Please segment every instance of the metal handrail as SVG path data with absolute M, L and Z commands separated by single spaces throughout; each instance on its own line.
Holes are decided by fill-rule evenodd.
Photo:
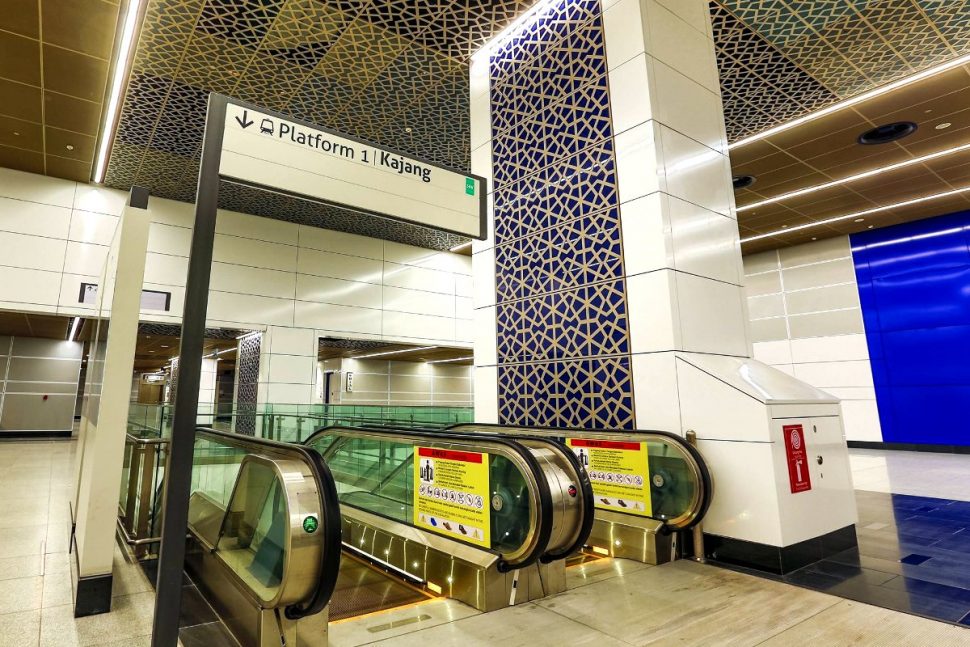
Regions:
M 542 476 L 542 469 L 530 451 L 516 442 L 501 438 L 489 438 L 484 442 L 499 450 L 491 452 L 507 457 L 518 465 L 522 473 L 527 476 L 527 484 L 534 502 L 530 509 L 530 529 L 522 549 L 509 555 L 501 555 L 497 567 L 501 573 L 525 567 L 537 562 L 546 554 L 552 531 L 552 516 L 539 512 L 551 510 L 552 498 L 548 483 Z M 433 432 L 409 431 L 390 431 L 375 429 L 363 429 L 340 426 L 331 426 L 318 428 L 302 445 L 309 446 L 318 438 L 325 435 L 338 435 L 346 437 L 368 438 L 387 441 L 389 435 L 404 442 L 431 442 L 441 445 L 450 444 L 468 451 L 470 445 L 473 450 L 488 452 L 483 446 L 483 438 L 461 433 L 440 434 Z M 329 447 L 322 456 L 325 461 L 331 452 Z M 368 511 L 382 517 L 378 512 Z
M 319 574 L 313 592 L 305 602 L 288 605 L 284 610 L 286 617 L 293 620 L 316 614 L 326 607 L 336 586 L 341 552 L 341 525 L 336 486 L 329 469 L 316 452 L 302 446 L 199 427 L 196 437 L 213 436 L 221 442 L 249 451 L 255 449 L 269 450 L 286 454 L 298 454 L 310 468 L 317 485 L 322 533 L 321 560 L 319 566 Z
M 669 519 L 662 519 L 666 532 L 690 529 L 700 523 L 709 508 L 714 495 L 714 484 L 707 464 L 700 452 L 684 438 L 673 433 L 656 430 L 628 430 L 612 429 L 594 430 L 581 428 L 505 425 L 490 423 L 458 423 L 445 429 L 459 431 L 477 429 L 483 429 L 490 433 L 503 434 L 511 438 L 533 435 L 551 436 L 555 438 L 576 437 L 586 437 L 608 440 L 647 441 L 652 437 L 660 438 L 677 447 L 689 460 L 686 461 L 698 486 L 694 489 L 694 494 L 686 512 L 681 516 Z

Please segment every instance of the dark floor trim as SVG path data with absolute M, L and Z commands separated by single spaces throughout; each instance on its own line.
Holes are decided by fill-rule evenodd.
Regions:
M 781 547 L 704 533 L 705 551 L 708 558 L 713 561 L 780 575 L 786 574 L 827 558 L 841 552 L 857 546 L 857 538 L 854 524 L 826 534 L 788 546 Z
M 71 437 L 73 430 L 12 430 L 14 431 L 5 430 L 0 432 L 0 439 L 48 438 L 58 438 Z
M 77 591 L 74 610 L 74 618 L 82 617 L 109 612 L 111 610 L 113 574 L 106 574 L 97 576 L 83 577 L 79 578 L 77 584 Z
M 69 545 L 72 549 L 74 558 L 71 562 L 71 577 L 75 594 L 74 607 L 74 617 L 78 618 L 105 613 L 111 611 L 113 577 L 113 573 L 93 576 L 79 576 L 78 553 L 74 533 L 74 525 L 73 523 Z
M 966 445 L 953 445 L 931 444 L 909 443 L 885 442 L 859 441 L 847 440 L 848 448 L 875 449 L 901 451 L 910 451 L 940 453 L 970 454 L 970 446 Z

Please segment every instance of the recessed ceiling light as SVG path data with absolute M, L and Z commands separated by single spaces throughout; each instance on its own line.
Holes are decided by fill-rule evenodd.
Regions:
M 970 186 L 904 201 L 853 213 L 829 218 L 789 228 L 785 233 L 806 229 L 841 221 L 857 218 L 864 215 L 868 215 L 933 200 L 960 194 L 970 192 Z M 780 234 L 782 231 L 776 231 L 741 239 L 741 243 L 751 242 Z
M 164 348 L 168 348 L 171 346 L 165 345 L 160 345 L 160 348 L 166 349 Z
M 74 146 L 70 144 L 69 144 L 64 147 L 69 151 L 73 151 L 74 150 Z
M 739 207 L 735 210 L 741 212 L 764 205 L 778 202 L 823 190 L 836 186 L 875 176 L 909 166 L 945 156 L 970 150 L 970 143 L 939 151 L 915 158 L 852 175 L 847 177 L 779 195 L 771 198 Z M 755 211 L 750 214 L 755 216 Z
M 790 226 L 786 224 L 784 224 L 780 226 L 782 229 L 786 229 Z
M 812 237 L 811 240 L 813 241 L 817 241 L 817 237 Z
M 867 229 L 873 229 L 874 227 L 874 225 L 868 225 Z
M 20 136 L 20 132 L 16 131 L 15 131 L 12 133 L 16 136 Z
M 966 54 L 922 71 L 834 104 L 737 141 L 729 145 L 728 149 L 734 149 L 788 130 L 814 120 L 834 113 L 872 98 L 883 95 L 905 86 L 937 75 L 960 66 L 970 63 L 970 54 Z
M 857 140 L 859 144 L 868 145 L 876 145 L 888 143 L 901 139 L 915 132 L 918 127 L 916 123 L 907 121 L 902 121 L 881 125 L 861 133 Z
M 853 222 L 860 223 L 858 222 L 862 222 L 866 219 L 862 218 L 858 218 Z
M 937 124 L 935 127 L 936 130 L 942 130 L 948 128 L 952 125 L 950 122 L 942 122 L 944 123 Z
M 733 187 L 736 190 L 747 188 L 751 186 L 756 182 L 756 178 L 751 175 L 742 175 L 738 176 L 734 176 L 732 179 Z

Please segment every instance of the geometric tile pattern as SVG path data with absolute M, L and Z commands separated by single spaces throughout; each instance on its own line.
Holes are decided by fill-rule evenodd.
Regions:
M 148 187 L 153 195 L 191 202 L 195 197 L 207 95 L 214 90 L 463 171 L 469 168 L 468 57 L 536 0 L 257 0 L 150 0 L 135 53 L 128 93 L 123 105 L 106 177 L 107 185 L 125 189 L 136 183 Z M 388 221 L 309 203 L 300 207 L 300 221 L 311 224 L 343 221 L 360 233 L 443 249 L 467 240 L 457 236 L 440 236 L 389 225 Z M 226 196 L 220 206 L 273 217 L 292 208 L 263 192 L 239 198 L 238 194 Z
M 718 0 L 710 3 L 730 140 L 736 139 L 953 58 L 970 52 L 970 2 L 957 0 Z
M 236 372 L 237 388 L 235 403 L 238 415 L 235 420 L 235 432 L 251 436 L 255 434 L 255 415 L 257 406 L 260 354 L 262 333 L 252 333 L 239 340 Z
M 607 68 L 599 0 L 566 0 L 548 9 L 492 54 L 490 61 L 493 195 L 495 232 L 499 419 L 502 423 L 610 428 L 634 428 L 630 350 Z

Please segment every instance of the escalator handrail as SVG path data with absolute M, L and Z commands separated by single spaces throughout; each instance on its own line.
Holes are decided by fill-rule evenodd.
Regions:
M 687 442 L 685 438 L 674 433 L 658 430 L 593 429 L 528 425 L 503 425 L 495 423 L 458 423 L 447 426 L 445 430 L 454 429 L 458 430 L 463 427 L 486 427 L 498 430 L 511 427 L 528 430 L 532 429 L 553 432 L 559 432 L 563 435 L 587 433 L 596 434 L 614 434 L 626 436 L 645 435 L 660 436 L 672 441 L 691 457 L 695 464 L 701 479 L 699 504 L 693 518 L 686 523 L 675 528 L 668 528 L 668 521 L 664 521 L 664 528 L 680 531 L 691 529 L 702 521 L 710 506 L 713 498 L 713 480 L 706 462 L 696 447 Z M 520 434 L 509 434 L 511 438 Z
M 583 499 L 583 522 L 576 540 L 567 548 L 559 551 L 549 551 L 540 558 L 541 563 L 546 563 L 567 557 L 584 546 L 593 526 L 595 514 L 595 499 L 591 482 L 585 469 L 574 454 L 563 441 L 556 438 L 522 435 L 517 435 L 513 437 L 549 444 L 570 463 L 577 477 L 578 486 L 582 491 Z M 378 426 L 378 430 L 385 431 L 393 429 L 406 432 L 411 432 L 412 428 L 400 426 L 396 427 L 384 426 Z M 445 430 L 430 430 L 416 429 L 420 431 L 434 434 L 451 435 Z M 449 429 L 459 425 L 449 425 Z M 502 438 L 500 434 L 496 434 L 496 438 Z
M 399 435 L 403 433 L 420 437 L 424 436 L 438 441 L 457 440 L 472 442 L 481 442 L 482 437 L 473 434 L 445 433 L 438 431 L 414 430 L 416 431 L 385 428 L 361 428 L 342 425 L 328 425 L 317 429 L 302 443 L 309 446 L 317 437 L 338 431 L 377 433 L 383 435 Z M 501 556 L 496 568 L 502 573 L 526 567 L 539 561 L 546 552 L 552 533 L 552 515 L 537 513 L 538 524 L 535 546 L 531 552 L 514 562 L 508 562 Z M 518 454 L 528 467 L 532 473 L 539 498 L 539 510 L 550 510 L 552 506 L 552 498 L 548 483 L 542 476 L 542 470 L 535 457 L 523 446 L 507 438 L 499 437 L 490 437 L 488 441 L 503 445 Z
M 321 552 L 320 573 L 313 593 L 307 602 L 289 605 L 284 610 L 286 617 L 293 620 L 317 614 L 326 608 L 336 587 L 341 556 L 342 540 L 342 529 L 336 485 L 329 468 L 318 453 L 302 446 L 212 429 L 207 427 L 197 427 L 197 436 L 213 436 L 228 443 L 245 448 L 250 445 L 300 454 L 310 468 L 316 482 L 320 500 L 320 509 L 323 544 Z

